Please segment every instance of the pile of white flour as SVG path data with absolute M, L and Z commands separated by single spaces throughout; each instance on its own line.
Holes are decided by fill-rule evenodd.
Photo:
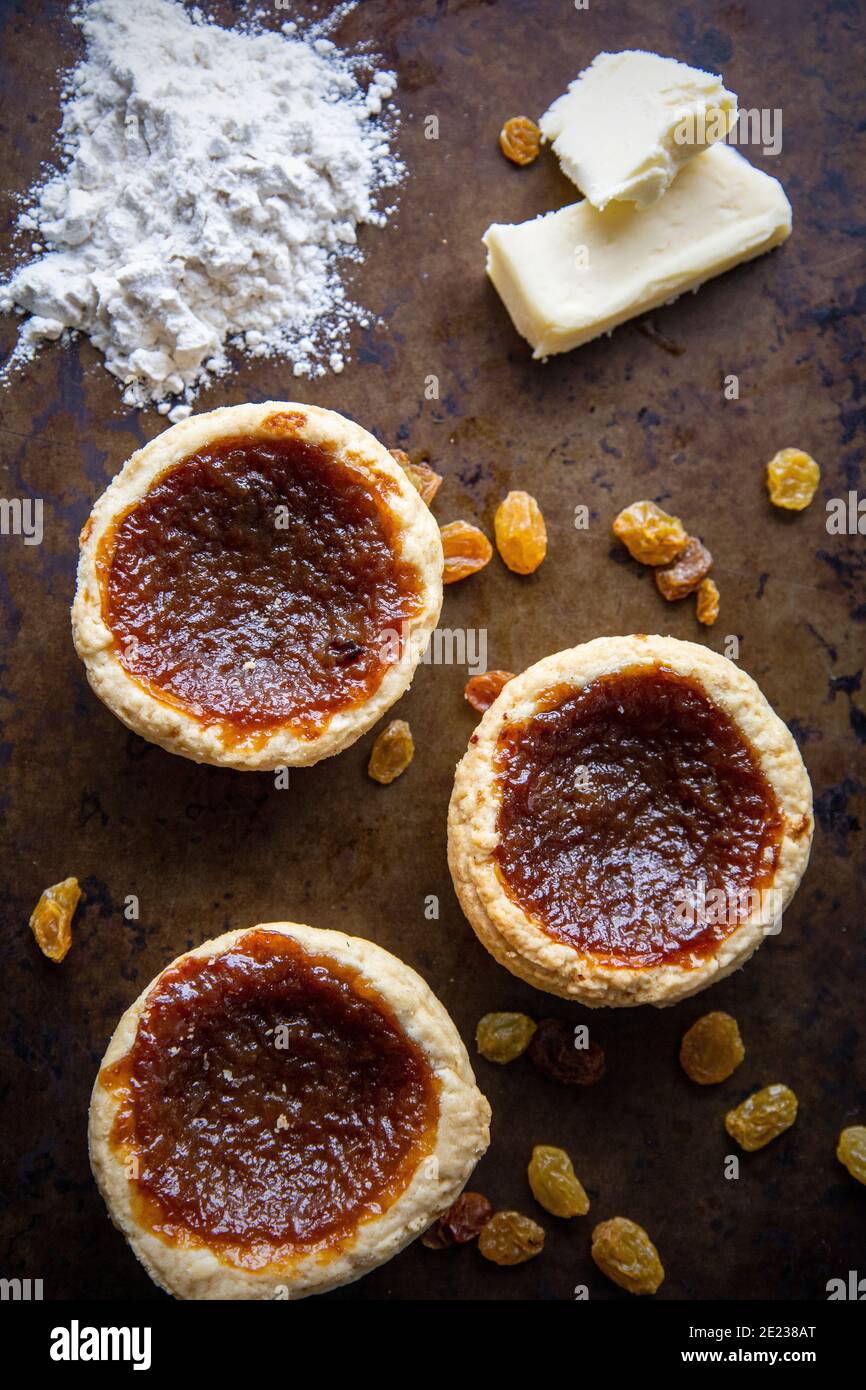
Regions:
M 27 312 L 10 365 L 29 359 L 43 343 L 73 329 L 87 334 L 125 387 L 123 400 L 132 405 L 156 404 L 173 419 L 183 418 L 197 389 L 230 368 L 226 349 L 290 359 L 296 375 L 317 375 L 343 367 L 348 330 L 364 312 L 347 297 L 340 270 L 359 257 L 356 242 L 358 224 L 385 222 L 375 195 L 398 182 L 404 171 L 390 150 L 394 114 L 382 111 L 396 84 L 393 72 L 375 72 L 363 83 L 361 59 L 341 51 L 318 29 L 303 33 L 291 22 L 272 32 L 222 29 L 177 0 L 83 0 L 73 15 L 86 40 L 86 55 L 69 76 L 63 95 L 62 166 L 37 188 L 19 221 L 37 255 L 0 286 L 0 310 Z

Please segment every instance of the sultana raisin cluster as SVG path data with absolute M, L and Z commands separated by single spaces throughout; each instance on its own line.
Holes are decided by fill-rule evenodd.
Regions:
M 797 1098 L 786 1085 L 772 1084 L 754 1093 L 726 1115 L 725 1124 L 727 1131 L 747 1153 L 759 1150 L 783 1133 L 794 1124 L 797 1114 Z
M 715 1011 L 702 1016 L 684 1034 L 680 1049 L 680 1062 L 687 1075 L 700 1085 L 717 1084 L 727 1079 L 744 1059 L 745 1051 L 736 1020 L 730 1015 L 722 1011 Z
M 375 740 L 368 763 L 368 774 L 375 781 L 384 785 L 389 784 L 404 772 L 411 762 L 414 754 L 414 742 L 409 724 L 403 720 L 392 720 Z
M 646 1231 L 636 1223 L 626 1218 L 618 1217 L 601 1223 L 594 1229 L 591 1253 L 596 1266 L 616 1284 L 632 1294 L 654 1294 L 664 1281 L 664 1270 L 657 1250 Z
M 464 521 L 454 521 L 442 526 L 440 530 L 444 559 L 443 582 L 447 584 L 459 581 L 485 567 L 490 561 L 493 551 L 490 541 L 478 528 Z
M 526 1050 L 536 1030 L 536 1023 L 525 1014 L 514 1012 L 488 1013 L 480 1019 L 476 1029 L 476 1043 L 479 1051 L 486 1060 L 503 1064 L 514 1060 Z
M 499 1265 L 510 1266 L 517 1265 L 537 1256 L 543 1248 L 545 1239 L 544 1229 L 529 1218 L 515 1211 L 499 1211 L 485 1225 L 479 1237 L 478 1246 L 480 1253 L 488 1260 Z
M 697 591 L 696 612 L 698 622 L 712 626 L 719 614 L 719 591 L 715 582 L 707 577 L 713 562 L 710 552 L 697 537 L 689 536 L 679 518 L 669 515 L 651 501 L 643 500 L 632 504 L 621 511 L 613 522 L 614 533 L 624 544 L 634 559 L 655 569 L 655 581 L 660 593 L 667 601 L 678 601 Z
M 499 143 L 501 151 L 511 162 L 523 166 L 533 162 L 539 154 L 541 143 L 541 130 L 531 119 L 522 116 L 508 119 L 500 130 Z
M 565 1150 L 554 1146 L 538 1145 L 533 1148 L 532 1157 L 528 1166 L 528 1179 L 534 1197 L 545 1210 L 556 1217 L 567 1218 L 586 1214 L 590 1208 L 589 1198 L 575 1173 L 571 1159 Z
M 577 1047 L 573 1029 L 558 1019 L 544 1019 L 539 1022 L 528 1048 L 529 1057 L 540 1071 L 563 1084 L 587 1086 L 597 1083 L 604 1073 L 605 1063 L 604 1051 L 598 1043 L 591 1040 L 586 1048 Z
M 503 561 L 512 572 L 524 575 L 532 574 L 544 560 L 547 549 L 547 536 L 544 518 L 534 497 L 524 491 L 510 491 L 499 506 L 494 517 L 494 529 L 497 548 Z
M 47 958 L 56 963 L 60 963 L 69 951 L 72 942 L 71 923 L 82 893 L 76 877 L 70 877 L 44 890 L 30 918 L 29 924 L 40 949 Z

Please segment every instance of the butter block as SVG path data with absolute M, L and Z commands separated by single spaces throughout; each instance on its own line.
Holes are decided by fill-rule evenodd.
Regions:
M 669 58 L 637 50 L 600 54 L 543 116 L 539 124 L 545 138 L 550 141 L 565 173 L 599 211 L 615 200 L 631 202 L 640 208 L 649 207 L 664 194 L 682 167 L 716 140 L 723 138 L 737 121 L 737 97 L 726 90 L 720 77 Z
M 686 165 L 663 199 L 644 212 L 627 203 L 613 203 L 602 213 L 585 200 L 518 225 L 490 225 L 483 239 L 488 252 L 487 271 L 520 334 L 532 345 L 536 359 L 571 349 L 606 333 L 627 320 L 667 302 L 732 267 L 774 248 L 789 236 L 792 224 L 791 206 L 780 183 L 751 164 L 730 146 L 716 144 Z

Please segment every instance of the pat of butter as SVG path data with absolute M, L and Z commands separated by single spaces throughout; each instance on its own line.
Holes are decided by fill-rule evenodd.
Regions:
M 792 210 L 780 182 L 752 166 L 731 146 L 716 144 L 687 165 L 662 200 L 644 212 L 619 202 L 600 212 L 585 200 L 518 225 L 493 224 L 482 239 L 488 250 L 487 271 L 520 333 L 529 341 L 537 358 L 569 350 L 604 334 L 626 320 L 669 301 L 730 268 L 775 247 L 790 235 Z
M 602 209 L 613 200 L 632 202 L 642 209 L 652 205 L 666 191 L 683 165 L 730 131 L 737 119 L 737 96 L 726 90 L 720 77 L 655 54 L 639 51 L 600 54 L 540 119 L 540 129 L 558 157 L 564 172 L 596 208 Z

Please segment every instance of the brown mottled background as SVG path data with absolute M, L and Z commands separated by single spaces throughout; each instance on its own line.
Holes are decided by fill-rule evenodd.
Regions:
M 567 0 L 365 0 L 338 31 L 341 43 L 369 38 L 400 75 L 401 150 L 411 173 L 388 229 L 367 231 L 355 292 L 382 320 L 356 337 L 346 373 L 311 386 L 276 363 L 248 364 L 200 400 L 201 407 L 272 397 L 308 400 L 349 413 L 390 445 L 427 449 L 446 480 L 435 506 L 440 521 L 464 516 L 490 531 L 496 503 L 510 486 L 531 489 L 548 519 L 550 554 L 537 575 L 521 581 L 495 560 L 484 573 L 447 592 L 444 625 L 488 628 L 490 665 L 519 670 L 548 652 L 602 634 L 663 631 L 722 649 L 727 634 L 739 636 L 741 661 L 797 736 L 814 783 L 818 827 L 811 866 L 781 933 L 736 977 L 676 1009 L 586 1013 L 521 986 L 486 956 L 459 912 L 445 862 L 445 815 L 454 766 L 473 728 L 461 669 L 424 667 L 397 712 L 412 721 L 418 751 L 409 773 L 388 789 L 372 786 L 364 771 L 372 736 L 275 792 L 272 778 L 195 766 L 131 736 L 90 693 L 68 631 L 78 532 L 95 498 L 133 450 L 163 427 L 157 414 L 130 412 L 89 344 L 49 349 L 0 394 L 1 495 L 44 498 L 46 534 L 41 548 L 2 538 L 3 1023 L 2 1274 L 44 1278 L 46 1298 L 160 1297 L 112 1227 L 89 1174 L 85 1136 L 87 1101 L 98 1062 L 119 1014 L 173 955 L 223 930 L 283 916 L 371 936 L 417 967 L 448 1006 L 469 1045 L 478 1015 L 501 1007 L 588 1021 L 608 1053 L 608 1073 L 597 1089 L 577 1094 L 539 1077 L 525 1059 L 504 1070 L 478 1060 L 478 1079 L 494 1105 L 493 1144 L 472 1182 L 497 1203 L 543 1216 L 548 1246 L 537 1261 L 509 1272 L 488 1266 L 472 1248 L 437 1255 L 416 1245 L 336 1298 L 567 1298 L 584 1282 L 595 1299 L 626 1298 L 599 1276 L 588 1256 L 592 1221 L 625 1213 L 653 1233 L 668 1273 L 658 1298 L 824 1298 L 826 1280 L 863 1265 L 866 1195 L 833 1158 L 839 1128 L 866 1119 L 862 820 L 865 812 L 864 538 L 827 535 L 825 502 L 860 486 L 863 451 L 864 17 L 858 0 L 701 4 L 598 0 L 580 12 Z M 538 113 L 599 50 L 641 46 L 722 71 L 744 106 L 784 108 L 783 154 L 748 157 L 782 179 L 794 206 L 795 234 L 785 247 L 613 336 L 542 366 L 531 361 L 484 276 L 480 237 L 490 220 L 520 220 L 574 198 L 549 153 L 523 171 L 504 163 L 495 140 L 504 117 Z M 64 3 L 2 4 L 2 222 L 10 233 L 17 199 L 52 156 L 60 71 L 80 50 Z M 713 630 L 698 629 L 692 605 L 664 606 L 651 579 L 611 546 L 610 521 L 620 506 L 647 494 L 672 507 L 713 549 L 723 614 Z M 765 1151 L 743 1158 L 739 1182 L 724 1181 L 724 1112 L 754 1086 L 785 1080 L 802 1102 L 797 1127 Z M 710 1005 L 736 1014 L 748 1048 L 745 1064 L 722 1088 L 698 1090 L 675 1060 L 681 1031 Z M 563 1225 L 535 1209 L 523 1172 L 534 1141 L 566 1145 L 592 1197 L 592 1216 Z M 75 873 L 86 893 L 70 955 L 59 969 L 38 955 L 26 921 L 44 885 Z M 822 464 L 821 490 L 809 511 L 788 517 L 770 508 L 762 482 L 765 461 L 784 444 L 807 448 Z M 722 399 L 725 374 L 740 376 L 740 401 Z M 125 895 L 139 896 L 140 922 L 123 921 Z M 573 529 L 575 505 L 590 507 L 590 531 Z M 423 118 L 439 116 L 440 140 L 424 140 Z M 424 377 L 439 376 L 441 399 L 424 400 Z M 440 920 L 424 920 L 426 895 L 440 896 Z M 1 350 L 11 347 L 13 326 L 3 321 Z M 224 21 L 243 7 L 218 4 Z

